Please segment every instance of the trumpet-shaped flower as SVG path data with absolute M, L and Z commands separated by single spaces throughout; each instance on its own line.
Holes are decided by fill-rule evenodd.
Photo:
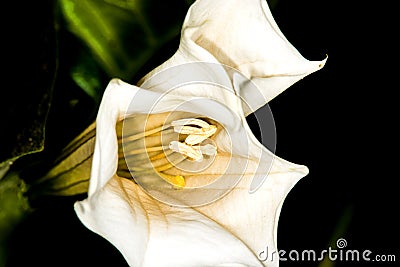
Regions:
M 173 57 L 144 77 L 136 87 L 114 78 L 105 90 L 96 121 L 96 137 L 89 188 L 88 198 L 75 204 L 75 210 L 83 224 L 115 245 L 131 266 L 279 266 L 277 257 L 272 261 L 262 261 L 259 257 L 266 247 L 275 250 L 278 218 L 285 197 L 298 180 L 308 173 L 307 167 L 289 162 L 274 155 L 256 139 L 246 122 L 245 116 L 266 103 L 295 82 L 323 66 L 325 61 L 312 62 L 304 59 L 279 31 L 265 1 L 250 1 L 228 0 L 221 1 L 199 0 L 192 5 L 184 22 L 179 49 Z

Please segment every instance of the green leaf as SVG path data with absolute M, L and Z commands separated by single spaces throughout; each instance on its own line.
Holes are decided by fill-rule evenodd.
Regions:
M 58 196 L 72 196 L 87 193 L 88 189 L 93 153 L 94 151 L 96 127 L 94 122 L 90 126 L 66 146 L 54 164 L 54 165 L 44 176 L 37 180 L 31 186 L 29 190 L 30 195 L 33 199 L 37 196 L 49 195 Z
M 129 0 L 125 1 L 119 0 L 88 0 L 84 1 L 78 0 L 59 0 L 60 8 L 69 30 L 73 33 L 87 45 L 99 63 L 107 74 L 112 77 L 116 77 L 127 80 L 130 80 L 135 74 L 151 57 L 159 48 L 174 37 L 179 35 L 181 26 L 188 7 L 186 1 L 140 0 Z
M 81 88 L 92 98 L 98 103 L 100 102 L 102 93 L 103 93 L 104 89 L 102 86 L 100 70 L 93 60 L 85 53 L 81 53 L 78 59 L 79 63 L 72 67 L 71 72 L 71 76 L 77 85 Z
M 10 33 L 5 33 L 9 47 L 3 49 L 10 58 L 6 58 L 4 63 L 7 73 L 2 81 L 3 81 L 0 109 L 2 116 L 0 136 L 0 162 L 12 162 L 24 155 L 42 151 L 44 146 L 44 130 L 47 117 L 49 111 L 53 85 L 57 66 L 56 51 L 57 45 L 52 6 L 45 3 L 24 3 L 24 9 L 20 6 L 7 8 L 11 13 L 18 14 L 19 20 L 18 27 L 14 22 Z M 35 12 L 36 8 L 40 9 L 40 12 Z
M 15 227 L 22 221 L 24 217 L 32 211 L 30 207 L 27 199 L 24 194 L 27 190 L 27 187 L 23 180 L 19 178 L 16 173 L 9 173 L 4 177 L 0 179 L 0 266 L 4 266 L 7 254 L 7 241 Z

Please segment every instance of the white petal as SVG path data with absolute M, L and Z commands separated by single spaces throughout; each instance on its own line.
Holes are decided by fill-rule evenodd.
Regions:
M 164 91 L 171 88 L 168 84 L 168 79 L 163 79 L 146 84 L 151 77 L 173 67 L 193 62 L 205 62 L 223 64 L 234 69 L 243 75 L 244 80 L 235 80 L 233 72 L 229 73 L 229 84 L 223 72 L 216 72 L 218 77 L 204 78 L 191 66 L 183 73 L 176 71 L 177 75 L 170 79 L 179 82 L 191 73 L 190 77 L 195 76 L 206 81 L 210 80 L 227 88 L 232 88 L 232 83 L 242 83 L 239 94 L 247 102 L 248 106 L 243 107 L 246 115 L 252 113 L 299 80 L 323 67 L 326 61 L 310 61 L 306 59 L 292 46 L 279 29 L 273 17 L 265 0 L 251 0 L 247 1 L 235 0 L 218 1 L 210 0 L 198 0 L 190 8 L 183 25 L 179 49 L 173 57 L 147 75 L 139 82 L 140 86 L 153 90 Z M 211 91 L 197 87 L 194 91 L 182 88 L 176 93 L 189 95 L 206 96 L 225 102 L 220 90 Z M 248 84 L 249 80 L 253 83 Z
M 204 200 L 203 205 L 199 205 L 194 208 L 226 228 L 241 240 L 252 250 L 254 254 L 258 255 L 267 248 L 269 252 L 277 252 L 277 227 L 281 208 L 285 198 L 295 184 L 309 172 L 306 166 L 294 164 L 275 156 L 254 139 L 249 132 L 249 139 L 247 144 L 242 140 L 235 140 L 235 144 L 241 145 L 243 150 L 239 150 L 238 153 L 248 153 L 242 156 L 234 154 L 231 158 L 218 155 L 212 165 L 204 171 L 194 174 L 186 173 L 177 169 L 178 173 L 170 173 L 174 175 L 179 174 L 185 176 L 187 186 L 197 187 L 201 184 L 207 185 L 204 193 L 199 198 L 197 192 L 193 191 L 191 197 Z M 277 253 L 273 262 L 268 261 L 262 262 L 268 266 L 278 266 Z M 222 180 L 237 181 L 238 177 L 241 178 L 236 185 Z M 219 178 L 218 183 L 213 183 L 215 177 L 222 174 L 223 178 Z M 207 204 L 205 200 L 209 200 L 209 195 L 214 198 Z M 217 191 L 226 193 L 222 195 L 216 195 Z M 255 178 L 257 186 L 252 189 Z
M 242 89 L 241 94 L 254 110 L 260 107 L 290 86 L 307 75 L 319 69 L 324 65 L 325 61 L 308 61 L 292 46 L 279 29 L 273 17 L 265 0 L 255 0 L 245 1 L 237 0 L 223 1 L 204 0 L 196 2 L 191 8 L 185 22 L 183 32 L 186 28 L 191 32 L 190 39 L 207 50 L 221 63 L 237 69 L 256 84 L 264 97 L 264 103 L 252 104 L 259 98 L 252 98 L 253 92 L 246 92 L 246 88 Z M 253 94 L 259 95 L 257 91 Z M 185 39 L 181 42 L 190 40 Z
M 277 228 L 281 208 L 287 195 L 293 187 L 300 179 L 308 174 L 308 167 L 292 163 L 276 156 L 262 145 L 253 134 L 242 113 L 242 130 L 246 132 L 247 140 L 242 139 L 235 139 L 236 153 L 243 156 L 235 159 L 242 161 L 232 165 L 239 170 L 231 169 L 229 172 L 245 174 L 234 188 L 226 195 L 222 198 L 207 205 L 198 207 L 196 209 L 225 227 L 245 243 L 256 255 L 260 255 L 267 247 L 269 251 L 278 251 L 277 244 Z M 268 266 L 278 266 L 277 254 L 273 262 L 267 260 L 263 263 Z M 243 169 L 242 165 L 246 165 L 245 172 Z
M 107 239 L 118 248 L 130 266 L 188 266 L 258 266 L 262 265 L 254 254 L 238 239 L 212 220 L 190 208 L 174 208 L 159 202 L 150 197 L 131 181 L 114 176 L 105 187 L 99 190 L 88 199 L 84 201 L 76 203 L 75 210 L 80 220 L 90 229 Z
M 88 192 L 89 196 L 103 187 L 116 172 L 118 159 L 118 146 L 115 126 L 117 121 L 124 117 L 130 106 L 132 99 L 139 94 L 140 88 L 126 83 L 118 79 L 112 79 L 109 83 L 103 95 L 102 101 L 100 105 L 96 120 L 96 139 L 92 164 L 91 175 Z M 142 104 L 151 103 L 155 99 L 152 99 L 153 95 L 150 92 L 142 96 L 143 100 Z M 135 106 L 138 112 L 146 108 L 142 106 Z
M 237 185 L 227 194 L 218 200 L 207 205 L 196 207 L 196 209 L 223 226 L 230 231 L 246 244 L 257 256 L 268 248 L 269 252 L 277 252 L 277 228 L 281 208 L 287 195 L 293 187 L 300 179 L 308 174 L 308 167 L 292 163 L 282 159 L 274 155 L 259 143 L 249 131 L 248 157 L 254 158 L 259 158 L 259 162 L 243 157 L 234 159 L 243 161 L 232 165 L 237 168 L 240 173 L 244 174 Z M 271 254 L 268 261 L 262 262 L 267 266 L 278 266 L 279 262 L 276 254 L 274 261 L 271 263 Z M 235 173 L 234 167 L 229 172 Z M 246 165 L 245 172 L 243 169 L 242 165 Z M 254 190 L 255 180 L 257 185 Z
M 205 206 L 201 206 L 196 209 L 225 227 L 244 242 L 254 253 L 258 255 L 268 247 L 268 251 L 278 251 L 276 240 L 278 223 L 280 211 L 284 200 L 291 189 L 298 181 L 301 178 L 306 175 L 308 171 L 306 167 L 293 164 L 284 161 L 276 157 L 274 165 L 269 174 L 267 179 L 257 191 L 253 193 L 248 192 L 254 175 L 245 175 L 240 182 L 230 193 L 218 200 Z M 263 262 L 268 266 L 279 266 L 275 256 L 275 262 Z
M 175 55 L 164 63 L 153 70 L 144 77 L 138 84 L 141 88 L 161 93 L 166 93 L 177 96 L 196 97 L 204 97 L 215 100 L 229 107 L 236 107 L 236 102 L 238 101 L 237 92 L 234 91 L 231 80 L 225 68 L 219 63 L 205 50 L 192 42 L 188 43 L 182 43 L 179 49 Z
M 111 80 L 104 93 L 102 101 L 100 105 L 96 120 L 96 138 L 91 173 L 91 177 L 88 192 L 89 196 L 93 194 L 104 186 L 112 176 L 116 173 L 117 167 L 118 155 L 117 153 L 118 149 L 117 138 L 115 128 L 116 123 L 124 113 L 128 106 L 129 106 L 130 100 L 138 91 L 122 85 L 118 79 Z

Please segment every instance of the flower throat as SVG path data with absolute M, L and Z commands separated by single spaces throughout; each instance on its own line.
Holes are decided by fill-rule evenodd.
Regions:
M 117 174 L 121 177 L 130 179 L 134 178 L 148 179 L 161 178 L 176 188 L 183 188 L 186 184 L 185 177 L 169 171 L 173 169 L 179 168 L 179 164 L 185 161 L 194 162 L 202 162 L 205 158 L 209 158 L 216 155 L 217 151 L 217 146 L 208 140 L 216 133 L 218 129 L 216 125 L 208 122 L 203 118 L 188 117 L 172 119 L 171 113 L 160 113 L 162 114 L 140 115 L 128 117 L 117 123 L 117 132 L 119 149 L 118 152 L 118 167 Z

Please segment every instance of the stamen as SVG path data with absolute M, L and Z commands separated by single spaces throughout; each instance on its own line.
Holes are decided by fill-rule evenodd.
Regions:
M 164 130 L 160 131 L 161 132 L 156 132 L 149 135 L 150 136 L 161 136 L 161 135 L 165 136 L 170 135 L 175 133 L 174 129 L 173 128 L 169 129 L 168 128 L 172 126 L 170 125 L 167 126 L 169 127 L 164 127 Z
M 167 157 L 168 156 L 174 152 L 170 150 L 166 150 L 168 151 L 162 152 L 156 155 L 149 158 L 150 160 L 151 161 Z
M 130 167 L 131 171 L 135 171 L 135 175 L 136 173 L 137 175 L 151 173 L 155 171 L 158 173 L 161 172 L 166 171 L 174 167 L 181 162 L 187 158 L 185 157 L 181 157 L 181 158 L 173 162 L 169 162 L 166 164 L 160 166 L 154 167 L 156 166 L 148 167 Z
M 152 152 L 161 151 L 169 148 L 167 147 L 169 146 L 157 146 L 153 147 L 148 147 L 139 149 L 131 150 L 128 152 L 122 153 L 122 156 L 128 157 L 127 156 L 135 155 L 147 152 L 147 153 Z
M 124 143 L 129 142 L 135 141 L 143 138 L 147 136 L 155 134 L 161 132 L 166 129 L 172 126 L 170 125 L 163 125 L 163 126 L 153 129 L 135 134 L 131 135 L 127 135 L 123 136 L 123 138 L 117 140 L 121 143 L 124 142 Z
M 198 133 L 189 134 L 189 136 L 185 139 L 185 143 L 189 144 L 190 145 L 195 145 L 200 143 L 208 138 L 213 135 L 217 131 L 217 127 L 213 125 L 211 125 L 207 128 L 205 128 L 199 129 Z
M 169 147 L 172 151 L 177 152 L 186 156 L 196 161 L 201 161 L 203 158 L 203 156 L 200 150 L 201 149 L 196 149 L 196 147 L 190 146 L 184 143 L 183 143 L 176 141 L 172 141 L 171 143 L 170 141 Z

